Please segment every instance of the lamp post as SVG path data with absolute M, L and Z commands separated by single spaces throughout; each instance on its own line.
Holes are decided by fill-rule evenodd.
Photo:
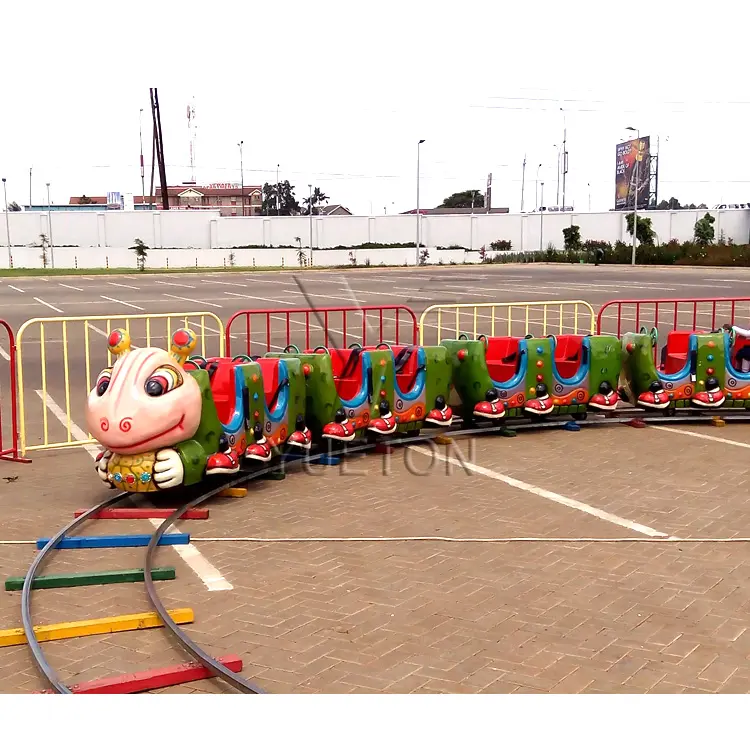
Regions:
M 310 264 L 312 267 L 313 249 L 313 203 L 312 199 L 313 195 L 313 191 L 312 184 L 308 184 L 309 192 L 309 231 L 310 253 Z
M 559 109 L 563 112 L 564 128 L 562 151 L 562 208 L 565 209 L 566 195 L 566 179 L 568 159 L 567 148 L 567 137 L 566 114 L 562 107 Z
M 591 211 L 591 187 L 590 183 L 591 182 L 587 183 L 588 191 L 588 208 L 589 214 Z
M 543 249 L 543 217 L 544 213 L 543 200 L 543 195 L 544 183 L 542 180 L 541 185 L 541 194 L 540 217 L 540 244 L 539 248 L 541 252 Z
M 140 173 L 142 185 L 142 207 L 145 207 L 145 179 L 144 162 L 143 147 L 142 122 L 143 108 L 140 108 L 139 119 L 139 130 L 140 152 Z
M 244 186 L 244 178 L 243 155 L 243 146 L 244 140 L 241 140 L 238 144 L 240 155 L 241 181 L 241 192 L 242 212 L 242 216 L 245 216 Z
M 540 205 L 539 200 L 539 171 L 542 166 L 541 162 L 538 166 L 537 171 L 535 185 L 535 210 L 538 210 Z
M 420 259 L 420 205 L 419 201 L 420 197 L 420 145 L 425 142 L 425 138 L 418 141 L 417 152 L 417 192 L 416 201 L 417 205 L 416 214 L 416 264 L 419 265 Z
M 29 170 L 29 209 L 31 212 L 32 202 L 32 167 L 30 167 Z
M 629 126 L 625 129 L 636 132 L 637 137 L 636 152 L 635 179 L 634 202 L 634 212 L 633 231 L 632 252 L 631 265 L 635 267 L 636 260 L 637 226 L 637 207 L 639 183 L 639 167 L 641 155 L 640 152 L 640 140 L 639 129 Z
M 10 239 L 9 220 L 9 216 L 7 200 L 6 178 L 4 176 L 2 179 L 3 187 L 5 211 L 6 233 L 6 237 L 8 253 L 9 268 L 12 268 L 12 259 Z
M 279 165 L 277 162 L 277 171 L 276 178 L 277 176 L 276 189 L 276 200 L 277 216 L 281 215 L 280 214 L 280 207 L 279 184 Z
M 51 219 L 51 211 L 50 188 L 50 183 L 48 182 L 46 183 L 48 202 L 48 225 L 50 248 L 50 257 L 51 267 L 54 268 L 54 251 L 52 234 Z

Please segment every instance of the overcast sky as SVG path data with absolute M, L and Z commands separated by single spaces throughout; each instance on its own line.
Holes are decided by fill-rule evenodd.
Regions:
M 70 195 L 103 195 L 109 190 L 140 194 L 139 109 L 143 108 L 147 192 L 151 160 L 149 86 L 159 87 L 168 181 L 172 186 L 190 178 L 186 107 L 195 98 L 197 127 L 197 182 L 240 181 L 239 140 L 244 140 L 245 184 L 276 180 L 276 165 L 303 198 L 310 181 L 357 214 L 401 212 L 416 205 L 417 140 L 426 139 L 421 148 L 421 207 L 437 206 L 452 191 L 484 188 L 488 171 L 493 173 L 493 205 L 520 210 L 523 155 L 527 155 L 525 208 L 533 208 L 538 163 L 547 206 L 556 204 L 557 146 L 562 142 L 564 108 L 569 150 L 566 203 L 582 210 L 594 210 L 610 210 L 614 202 L 615 144 L 634 135 L 625 130 L 630 124 L 662 146 L 659 197 L 712 204 L 750 201 L 750 94 L 747 90 L 747 15 L 741 2 L 717 0 L 709 4 L 582 2 L 515 2 L 511 0 L 338 2 L 136 2 L 3 3 L 0 32 L 3 65 L 0 128 L 0 176 L 7 177 L 8 199 L 28 203 L 30 166 L 34 203 L 46 203 L 46 182 L 50 182 L 53 203 L 67 203 Z

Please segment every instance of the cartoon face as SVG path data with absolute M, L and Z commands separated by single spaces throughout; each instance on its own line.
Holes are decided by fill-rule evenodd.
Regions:
M 202 405 L 200 388 L 194 378 L 185 372 L 182 365 L 196 345 L 196 335 L 188 329 L 180 329 L 173 334 L 170 352 L 156 348 L 130 349 L 130 337 L 126 331 L 118 328 L 109 335 L 108 343 L 110 352 L 118 357 L 113 367 L 104 369 L 99 375 L 87 401 L 86 418 L 88 430 L 101 445 L 116 453 L 127 455 L 144 453 L 172 446 L 193 436 L 200 422 Z

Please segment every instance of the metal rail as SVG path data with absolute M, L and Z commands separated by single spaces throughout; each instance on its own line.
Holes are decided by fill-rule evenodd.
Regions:
M 158 595 L 153 578 L 153 558 L 163 534 L 185 512 L 205 502 L 224 490 L 263 476 L 279 469 L 279 463 L 251 472 L 245 472 L 203 494 L 179 508 L 159 526 L 152 536 L 146 551 L 144 566 L 144 577 L 148 598 L 166 627 L 176 638 L 180 646 L 200 662 L 216 676 L 243 692 L 261 694 L 267 692 L 235 674 L 200 648 L 174 621 Z M 72 692 L 60 679 L 47 660 L 34 632 L 31 617 L 31 595 L 33 582 L 46 558 L 64 536 L 102 509 L 115 505 L 132 493 L 121 493 L 92 508 L 57 532 L 39 553 L 26 574 L 21 598 L 22 624 L 34 660 L 52 688 L 59 693 L 68 694 Z M 438 435 L 456 436 L 501 433 L 507 430 L 533 430 L 559 428 L 570 422 L 579 423 L 575 415 L 553 415 L 559 418 L 540 422 L 529 420 L 525 422 L 475 428 L 434 430 L 424 434 L 386 442 L 390 445 L 404 445 L 428 441 Z M 666 416 L 656 413 L 651 414 L 634 408 L 626 408 L 622 417 L 597 415 L 599 419 L 579 421 L 584 426 L 606 425 L 629 422 L 635 417 L 647 423 L 672 422 L 705 422 L 719 416 L 730 421 L 749 421 L 750 414 L 738 414 L 736 410 L 718 410 L 708 413 L 691 413 Z M 286 455 L 282 457 L 281 465 L 315 461 L 323 457 L 349 455 L 374 449 L 376 443 L 367 443 L 356 446 L 348 446 L 336 451 L 325 450 L 312 456 L 303 456 L 289 460 Z

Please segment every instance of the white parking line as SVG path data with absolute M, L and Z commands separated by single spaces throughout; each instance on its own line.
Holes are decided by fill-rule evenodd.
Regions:
M 206 305 L 217 308 L 221 308 L 222 306 L 217 304 L 195 299 L 182 297 L 166 293 L 165 292 L 164 296 L 201 305 Z
M 60 286 L 74 290 L 79 291 L 84 291 L 84 289 L 66 284 L 62 283 L 59 283 Z
M 106 282 L 107 284 L 119 287 L 131 289 L 136 290 L 140 290 L 140 287 L 112 282 Z
M 649 425 L 654 429 L 661 430 L 673 433 L 681 434 L 709 441 L 750 449 L 750 444 L 742 442 L 703 434 L 687 430 L 680 429 L 672 427 L 668 427 L 655 425 Z
M 171 282 L 155 281 L 153 282 L 156 284 L 167 285 L 186 288 L 195 289 L 196 287 L 192 285 L 183 284 Z
M 12 285 L 8 285 L 8 288 L 10 288 L 20 293 L 25 293 L 25 290 L 18 288 Z
M 60 313 L 64 312 L 62 310 L 47 302 L 39 298 L 35 297 L 33 299 L 37 302 L 48 307 L 49 308 L 59 313 Z
M 186 545 L 173 545 L 172 547 L 201 580 L 209 591 L 223 591 L 232 590 L 233 587 L 221 574 L 202 554 L 193 543 Z M 47 393 L 46 404 L 48 409 L 64 427 L 70 426 L 71 436 L 76 440 L 85 440 L 89 439 L 87 434 L 73 421 L 68 422 L 68 417 L 51 396 Z M 80 446 L 95 458 L 100 451 L 96 445 L 88 444 Z M 37 395 L 44 403 L 44 393 L 40 390 L 36 390 Z M 161 525 L 161 521 L 151 519 L 151 523 L 157 528 Z M 169 527 L 178 533 L 174 527 Z
M 144 308 L 138 306 L 124 301 L 102 295 L 100 295 L 102 299 L 112 302 L 118 303 L 123 305 L 140 311 L 144 311 Z
M 578 510 L 600 519 L 651 537 L 668 537 L 669 535 L 652 528 L 624 518 L 581 502 L 527 483 L 484 467 L 468 462 L 463 462 L 453 457 L 434 452 L 419 446 L 409 446 L 415 451 L 431 457 L 471 471 L 501 482 L 507 485 L 530 493 L 573 509 Z
M 10 361 L 10 356 L 2 346 L 0 346 L 0 357 L 6 360 L 6 361 Z
M 89 322 L 87 322 L 87 326 L 92 330 L 98 334 L 106 338 L 108 337 L 108 333 Z
M 288 301 L 262 297 L 243 294 L 236 293 L 232 292 L 225 292 L 226 295 L 249 299 L 253 299 L 258 300 L 290 305 L 292 305 L 295 303 Z

